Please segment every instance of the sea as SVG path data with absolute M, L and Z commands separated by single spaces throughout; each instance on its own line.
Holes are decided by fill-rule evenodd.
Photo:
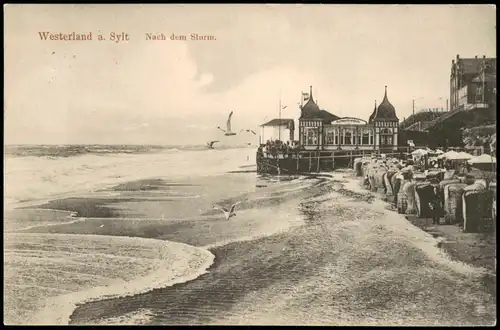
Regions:
M 415 227 L 360 186 L 350 171 L 302 176 L 266 176 L 255 173 L 256 148 L 251 146 L 222 146 L 211 149 L 200 146 L 52 145 L 13 145 L 4 147 L 4 324 L 28 324 L 241 324 L 378 325 L 491 325 L 496 319 L 496 297 L 483 287 L 482 280 L 487 271 L 452 260 L 440 249 L 432 236 Z M 236 216 L 227 220 L 219 209 L 236 203 Z

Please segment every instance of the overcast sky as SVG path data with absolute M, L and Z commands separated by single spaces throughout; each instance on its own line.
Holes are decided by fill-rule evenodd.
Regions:
M 299 115 L 300 92 L 309 90 L 310 84 L 320 107 L 340 116 L 353 116 L 367 120 L 373 109 L 374 101 L 381 102 L 387 84 L 389 98 L 401 120 L 412 112 L 412 99 L 416 99 L 416 107 L 444 107 L 449 96 L 449 80 L 451 61 L 458 53 L 462 57 L 496 57 L 496 24 L 495 7 L 486 5 L 462 6 L 428 5 L 408 6 L 374 5 L 60 5 L 9 5 L 5 7 L 5 143 L 178 144 L 202 144 L 211 139 L 223 139 L 216 127 L 224 126 L 229 111 L 234 109 L 233 126 L 237 132 L 242 128 L 258 130 L 258 125 L 277 116 L 280 96 L 285 109 L 281 117 L 297 119 Z M 145 33 L 162 33 L 166 35 L 195 33 L 216 36 L 216 41 L 146 41 Z M 93 41 L 41 41 L 38 32 L 93 33 Z M 128 33 L 129 42 L 96 41 L 99 32 L 109 39 L 109 32 Z M 233 141 L 250 141 L 251 136 L 237 136 Z

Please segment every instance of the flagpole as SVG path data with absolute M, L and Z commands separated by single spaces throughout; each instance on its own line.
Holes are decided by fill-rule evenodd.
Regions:
M 279 140 L 281 143 L 281 91 L 280 89 L 279 105 L 279 127 L 278 125 L 279 129 Z

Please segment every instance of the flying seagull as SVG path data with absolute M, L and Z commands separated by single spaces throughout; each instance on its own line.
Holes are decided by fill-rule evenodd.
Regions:
M 233 113 L 233 111 L 231 111 L 228 118 L 226 125 L 226 130 L 224 130 L 218 126 L 217 128 L 222 131 L 225 132 L 225 135 L 228 136 L 236 135 L 236 133 L 233 133 L 231 130 L 231 120 Z
M 243 129 L 239 132 L 245 131 L 253 134 L 256 135 L 256 133 L 252 130 L 247 129 Z
M 214 146 L 214 143 L 220 142 L 218 141 L 209 141 L 211 142 L 207 142 L 207 147 L 211 148 L 209 149 L 214 149 L 213 144 Z
M 229 220 L 231 217 L 236 216 L 235 209 L 236 205 L 240 204 L 242 202 L 238 202 L 234 204 L 233 204 L 230 209 L 229 212 L 225 207 L 219 208 L 215 206 L 213 208 L 217 210 L 219 210 L 223 212 L 226 218 L 226 220 Z

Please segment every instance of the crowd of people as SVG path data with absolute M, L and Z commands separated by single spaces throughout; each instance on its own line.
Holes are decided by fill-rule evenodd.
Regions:
M 414 160 L 414 166 L 419 170 L 424 171 L 430 169 L 439 169 L 448 170 L 455 169 L 463 173 L 468 173 L 472 170 L 471 165 L 464 161 L 455 161 L 444 159 L 440 159 L 436 157 L 427 157 L 427 155 L 418 158 Z
M 284 142 L 279 140 L 268 140 L 265 144 L 261 144 L 258 149 L 259 154 L 265 157 L 272 156 L 273 158 L 277 158 L 281 155 L 290 155 L 295 152 L 298 152 L 304 148 L 299 145 L 298 141 L 291 141 L 293 142 L 288 141 Z

